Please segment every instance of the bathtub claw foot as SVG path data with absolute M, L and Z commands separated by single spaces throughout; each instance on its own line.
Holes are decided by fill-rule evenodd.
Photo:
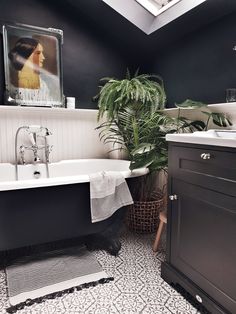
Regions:
M 108 252 L 110 254 L 114 256 L 117 256 L 121 248 L 121 244 L 119 240 L 110 238 L 110 239 L 102 237 L 102 236 L 98 234 L 96 235 L 92 235 L 88 237 L 87 238 L 85 244 L 88 250 L 92 251 L 95 250 L 104 250 Z
M 118 256 L 119 252 L 121 248 L 121 244 L 119 240 L 110 240 L 110 244 L 109 245 L 105 250 L 110 254 L 114 256 Z

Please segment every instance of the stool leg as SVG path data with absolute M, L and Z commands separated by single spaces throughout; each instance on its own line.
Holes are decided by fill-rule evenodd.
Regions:
M 153 251 L 156 252 L 157 252 L 161 236 L 162 230 L 163 230 L 164 222 L 162 221 L 160 221 L 156 236 L 153 246 Z

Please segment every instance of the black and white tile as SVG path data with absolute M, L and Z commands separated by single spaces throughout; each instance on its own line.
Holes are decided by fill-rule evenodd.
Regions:
M 161 246 L 159 253 L 152 253 L 152 246 L 154 235 L 137 235 L 126 231 L 122 237 L 122 247 L 119 257 L 114 257 L 109 255 L 103 251 L 98 251 L 94 253 L 97 259 L 107 274 L 116 278 L 113 282 L 65 295 L 59 298 L 48 300 L 40 304 L 36 304 L 18 311 L 17 314 L 58 314 L 62 313 L 69 314 L 114 314 L 118 313 L 125 314 L 198 314 L 199 312 L 178 293 L 160 278 L 160 270 L 161 262 L 165 256 Z M 8 302 L 6 286 L 6 280 L 4 271 L 0 271 L 0 314 L 5 314 L 8 306 Z

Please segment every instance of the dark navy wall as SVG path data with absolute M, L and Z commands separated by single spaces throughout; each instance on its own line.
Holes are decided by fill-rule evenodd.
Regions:
M 157 55 L 153 55 L 150 65 L 150 71 L 159 73 L 164 78 L 168 101 L 168 106 L 172 107 L 175 102 L 181 102 L 188 98 L 201 101 L 208 103 L 216 103 L 225 102 L 225 88 L 236 87 L 236 51 L 233 50 L 234 45 L 236 45 L 236 13 L 232 13 L 220 19 L 187 35 L 180 40 L 174 42 L 170 45 L 166 47 Z
M 92 102 L 92 98 L 97 92 L 100 78 L 106 76 L 124 77 L 127 67 L 134 71 L 139 66 L 141 73 L 149 72 L 159 74 L 163 77 L 166 89 L 168 101 L 168 106 L 173 106 L 175 102 L 181 102 L 187 98 L 211 103 L 224 102 L 225 98 L 225 88 L 236 87 L 236 52 L 232 49 L 236 42 L 236 0 L 209 0 L 156 32 L 148 36 L 100 0 L 0 0 L 0 22 L 7 21 L 62 29 L 64 33 L 63 58 L 64 80 L 64 95 L 69 96 L 76 96 L 78 108 L 97 108 L 97 104 Z M 0 104 L 3 100 L 4 80 L 2 46 L 0 46 Z
M 63 58 L 64 86 L 64 94 L 67 96 L 75 96 L 78 102 L 76 107 L 89 108 L 96 108 L 97 104 L 92 101 L 92 97 L 97 93 L 98 89 L 99 79 L 105 76 L 114 76 L 123 77 L 127 66 L 132 66 L 132 61 L 129 61 L 129 53 L 124 49 L 119 48 L 123 46 L 111 40 L 110 36 L 105 29 L 101 29 L 88 20 L 82 12 L 78 8 L 75 13 L 69 5 L 63 5 L 63 1 L 55 1 L 25 0 L 21 1 L 15 0 L 1 0 L 0 5 L 0 20 L 2 24 L 5 21 L 22 23 L 44 27 L 52 27 L 62 29 L 64 33 Z M 3 103 L 4 80 L 3 63 L 2 40 L 1 39 L 0 60 L 0 102 Z

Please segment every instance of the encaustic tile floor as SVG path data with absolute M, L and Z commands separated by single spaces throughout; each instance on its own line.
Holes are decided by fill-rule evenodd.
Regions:
M 18 311 L 17 314 L 47 314 L 56 313 L 74 314 L 78 313 L 85 314 L 116 314 L 114 313 L 129 314 L 195 314 L 200 313 L 177 292 L 164 282 L 160 276 L 160 271 L 161 263 L 165 257 L 163 241 L 158 253 L 153 253 L 152 246 L 154 235 L 138 235 L 125 230 L 122 236 L 122 248 L 118 257 L 113 257 L 103 251 L 98 251 L 94 253 L 97 259 L 107 274 L 114 277 L 114 281 L 105 284 L 64 295 L 59 298 L 48 300 L 40 304 L 36 304 Z M 0 314 L 6 313 L 6 308 L 9 306 L 8 302 L 6 286 L 6 279 L 4 271 L 0 271 Z

